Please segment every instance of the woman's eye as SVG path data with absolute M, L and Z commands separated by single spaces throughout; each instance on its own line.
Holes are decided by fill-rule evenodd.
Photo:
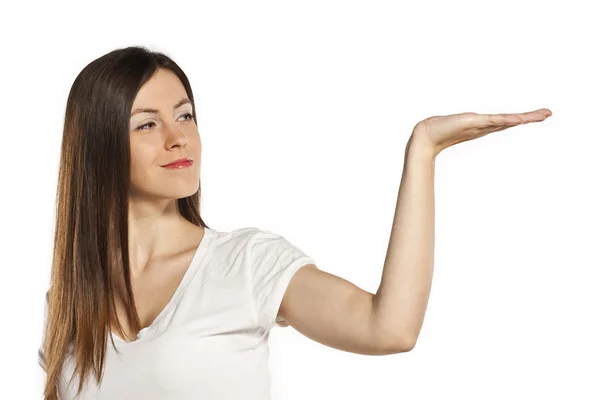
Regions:
M 150 128 L 146 129 L 145 127 L 152 124 L 156 125 L 155 124 L 154 122 L 149 122 L 149 123 L 139 126 L 139 127 L 135 129 L 139 131 L 142 130 L 147 130 Z M 187 117 L 186 120 L 191 120 L 193 119 L 193 115 L 191 113 L 187 113 L 181 116 L 183 117 Z
M 143 128 L 151 124 L 154 124 L 154 122 L 149 122 L 149 123 L 142 125 L 135 130 L 147 130 Z

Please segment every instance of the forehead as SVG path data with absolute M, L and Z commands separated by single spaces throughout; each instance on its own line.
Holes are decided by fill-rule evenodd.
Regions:
M 159 69 L 139 90 L 134 101 L 132 108 L 151 106 L 160 106 L 162 105 L 170 107 L 176 102 L 188 96 L 183 85 L 177 76 L 169 70 Z

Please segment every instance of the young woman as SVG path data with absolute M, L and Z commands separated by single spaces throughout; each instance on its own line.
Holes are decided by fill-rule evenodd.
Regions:
M 416 343 L 425 313 L 433 271 L 434 203 L 433 188 L 435 159 L 440 151 L 455 144 L 524 123 L 541 121 L 552 114 L 547 108 L 520 114 L 484 115 L 469 113 L 429 118 L 416 124 L 406 147 L 404 169 L 381 285 L 374 295 L 342 278 L 317 269 L 313 259 L 278 234 L 251 226 L 224 233 L 208 227 L 200 215 L 200 174 L 201 148 L 192 89 L 184 71 L 167 55 L 140 47 L 129 47 L 112 51 L 88 64 L 74 80 L 67 102 L 57 193 L 57 213 L 50 287 L 46 295 L 44 333 L 38 361 L 46 373 L 44 399 L 152 399 L 270 399 L 268 336 L 274 326 L 292 326 L 309 338 L 337 349 L 361 354 L 380 355 L 410 351 Z

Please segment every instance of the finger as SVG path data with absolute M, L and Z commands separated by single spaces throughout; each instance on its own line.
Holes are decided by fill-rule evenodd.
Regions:
M 487 134 L 497 132 L 511 128 L 511 127 L 515 125 L 509 125 L 505 126 L 497 126 L 499 127 L 489 129 L 486 133 Z
M 542 121 L 553 114 L 549 109 L 542 108 L 534 111 L 523 113 L 514 113 L 510 114 L 506 113 L 494 114 L 487 114 L 489 124 L 499 126 L 510 126 L 517 125 L 526 124 L 530 122 L 537 122 Z
M 546 108 L 541 108 L 539 109 L 531 112 L 537 112 L 541 113 L 547 117 L 551 116 L 552 115 L 552 111 Z
M 518 125 L 524 123 L 524 118 L 519 114 L 508 114 L 503 113 L 503 114 L 487 114 L 488 120 L 488 124 L 494 126 L 503 126 Z
M 551 115 L 552 115 L 551 111 L 547 109 L 540 109 L 526 113 L 516 114 L 521 117 L 523 121 L 521 124 L 524 124 L 532 122 L 539 122 L 544 120 Z

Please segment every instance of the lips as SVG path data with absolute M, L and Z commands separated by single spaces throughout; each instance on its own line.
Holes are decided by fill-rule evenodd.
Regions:
M 181 158 L 170 163 L 163 165 L 160 166 L 162 167 L 175 166 L 179 164 L 184 164 L 193 163 L 193 160 L 189 158 Z

